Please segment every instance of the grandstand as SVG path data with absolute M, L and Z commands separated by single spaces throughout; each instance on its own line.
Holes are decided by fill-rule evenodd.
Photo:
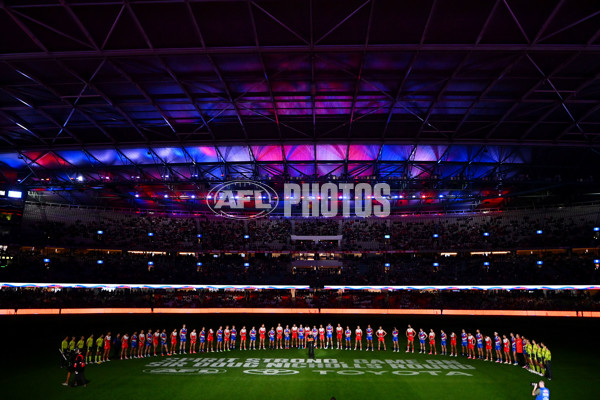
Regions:
M 26 386 L 28 350 L 18 350 L 16 332 L 40 332 L 47 359 L 65 335 L 134 330 L 149 324 L 203 326 L 294 323 L 358 325 L 399 329 L 403 348 L 406 325 L 412 321 L 439 333 L 449 325 L 534 335 L 556 349 L 557 378 L 552 397 L 588 398 L 595 378 L 583 370 L 598 356 L 596 349 L 585 355 L 569 347 L 560 334 L 597 326 L 600 314 L 600 4 L 593 0 L 426 0 L 422 1 L 230 0 L 7 0 L 0 3 L 0 332 L 10 332 L 6 398 L 71 398 L 47 382 L 25 393 L 14 385 Z M 235 389 L 226 375 L 202 376 L 204 393 L 181 375 L 181 393 L 169 392 L 174 376 L 155 374 L 153 366 L 138 360 L 132 375 L 142 397 L 289 397 L 289 390 L 304 397 L 349 399 L 369 397 L 517 399 L 511 390 L 533 378 L 524 371 L 503 372 L 499 383 L 493 369 L 460 358 L 481 373 L 471 393 L 460 392 L 449 377 L 355 377 L 324 375 L 293 380 L 299 369 L 273 367 L 259 370 L 292 371 L 282 385 L 238 370 Z M 90 367 L 91 381 L 115 380 L 114 389 L 89 387 L 83 397 L 121 399 L 131 396 L 131 385 L 116 378 L 132 373 L 124 363 Z M 49 360 L 36 371 L 54 379 L 59 374 Z M 278 350 L 273 357 L 305 359 L 305 353 L 296 348 L 292 356 Z M 338 358 L 351 364 L 351 355 L 322 353 L 316 359 Z M 368 352 L 372 359 L 387 362 L 390 357 Z M 186 355 L 181 363 L 201 361 Z

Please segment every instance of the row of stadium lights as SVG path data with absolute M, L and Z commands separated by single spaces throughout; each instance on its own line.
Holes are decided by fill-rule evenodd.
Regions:
M 393 199 L 416 199 L 418 198 L 423 199 L 436 198 L 442 199 L 447 196 L 443 194 L 437 196 L 419 195 L 421 196 L 413 195 L 409 196 L 401 195 L 397 195 L 381 196 L 385 198 L 392 200 Z M 300 196 L 301 199 L 320 200 L 323 198 L 320 196 Z M 196 195 L 184 196 L 175 196 L 175 198 L 186 198 L 195 199 L 198 197 Z M 338 200 L 352 199 L 352 196 L 338 196 Z M 294 200 L 296 198 L 293 196 L 285 196 L 286 201 L 290 199 Z M 204 198 L 210 201 L 213 197 L 212 195 L 208 195 Z M 136 198 L 140 198 L 140 194 L 135 192 L 134 197 Z M 169 194 L 164 194 L 163 198 L 167 199 L 170 198 Z M 375 198 L 374 196 L 369 195 L 365 197 L 368 199 Z M 355 201 L 359 199 L 359 196 L 354 196 Z M 272 199 L 276 200 L 279 198 L 275 195 Z M 234 199 L 239 199 L 239 196 L 234 196 Z M 267 196 L 262 196 L 262 199 L 267 199 Z M 328 199 L 332 199 L 332 196 L 328 196 Z M 246 197 L 251 199 L 254 197 Z M 205 199 L 201 197 L 200 197 L 200 199 Z M 502 197 L 501 193 L 499 196 Z

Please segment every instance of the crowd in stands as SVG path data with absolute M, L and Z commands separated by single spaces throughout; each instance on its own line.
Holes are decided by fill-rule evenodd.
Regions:
M 600 311 L 600 295 L 594 292 L 580 291 L 552 291 L 548 292 L 519 290 L 507 291 L 407 291 L 379 292 L 347 291 L 343 292 L 324 290 L 311 291 L 307 290 L 296 291 L 294 297 L 289 290 L 239 290 L 235 291 L 132 289 L 118 289 L 110 291 L 98 289 L 25 289 L 5 288 L 0 290 L 0 309 L 43 308 L 98 308 L 117 307 L 140 308 L 270 308 L 365 308 L 420 309 L 480 309 Z
M 328 285 L 545 285 L 600 284 L 600 266 L 597 253 L 576 253 L 572 252 L 535 254 L 471 255 L 467 253 L 458 253 L 453 256 L 442 256 L 438 253 L 338 255 L 332 255 L 342 266 L 324 266 L 310 259 L 308 265 L 293 264 L 297 257 L 291 254 L 275 255 L 270 253 L 244 254 L 203 254 L 196 255 L 160 254 L 142 254 L 129 252 L 76 252 L 61 254 L 43 255 L 36 251 L 27 250 L 15 254 L 6 267 L 0 269 L 0 282 L 52 282 L 167 284 L 221 284 L 256 285 L 290 284 L 319 286 Z
M 339 250 L 346 251 L 445 251 L 600 246 L 600 209 L 593 206 L 498 212 L 472 215 L 398 216 L 382 219 L 335 218 L 331 219 L 307 218 L 270 218 L 258 220 L 239 220 L 202 216 L 173 216 L 111 211 L 103 211 L 33 204 L 26 204 L 20 235 L 10 239 L 21 245 L 164 251 L 168 250 L 191 251 L 234 250 L 279 251 Z M 342 236 L 341 243 L 322 241 L 317 243 L 304 240 L 292 241 L 292 235 L 309 236 Z

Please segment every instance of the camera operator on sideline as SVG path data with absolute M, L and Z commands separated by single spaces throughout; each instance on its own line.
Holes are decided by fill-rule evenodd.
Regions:
M 533 387 L 532 394 L 532 396 L 536 396 L 536 400 L 549 400 L 550 398 L 550 393 L 549 389 L 545 388 L 545 384 L 543 380 L 538 383 L 532 383 Z
M 86 387 L 87 384 L 84 373 L 85 366 L 84 357 L 82 353 L 77 348 L 75 351 L 76 356 L 74 361 L 73 368 L 75 376 L 75 381 L 74 386 L 82 386 Z

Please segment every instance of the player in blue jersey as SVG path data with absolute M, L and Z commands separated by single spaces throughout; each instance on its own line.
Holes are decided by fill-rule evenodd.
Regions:
M 328 324 L 326 328 L 326 342 L 325 349 L 328 349 L 330 345 L 332 350 L 333 348 L 333 326 L 330 324 Z
M 167 346 L 168 338 L 166 333 L 166 329 L 163 329 L 163 330 L 160 335 L 161 351 L 160 351 L 162 356 L 166 355 L 170 356 L 170 354 Z
M 132 336 L 131 337 L 131 341 L 130 345 L 131 349 L 130 357 L 133 358 L 139 358 L 137 357 L 138 349 L 138 337 L 137 332 L 134 332 Z
M 302 324 L 300 324 L 298 328 L 298 347 L 299 349 L 303 349 L 304 348 L 305 336 L 305 332 L 304 328 Z
M 393 351 L 394 352 L 399 352 L 399 346 L 398 337 L 399 333 L 396 327 L 394 327 L 392 333 Z
M 199 352 L 204 352 L 205 350 L 206 336 L 206 332 L 205 327 L 202 327 L 202 328 L 199 335 Z
M 145 347 L 143 355 L 145 357 L 149 357 L 152 345 L 153 339 L 153 334 L 152 330 L 149 329 L 146 335 Z
M 501 345 L 502 341 L 497 332 L 494 332 L 494 339 L 496 355 L 496 363 L 502 363 Z
M 217 352 L 221 352 L 224 351 L 223 348 L 223 334 L 224 334 L 222 326 L 221 325 L 217 331 Z
M 184 324 L 181 329 L 179 333 L 180 339 L 180 344 L 179 351 L 180 349 L 180 354 L 186 354 L 187 333 L 187 329 L 185 324 Z
M 462 356 L 466 356 L 465 355 L 466 352 L 468 356 L 468 336 L 464 329 L 462 329 L 461 338 L 461 346 Z
M 290 338 L 291 332 L 289 328 L 289 325 L 286 325 L 286 326 L 283 333 L 284 333 L 284 341 L 285 349 L 289 349 L 290 347 Z
M 235 327 L 235 325 L 232 325 L 230 341 L 230 348 L 231 350 L 235 350 L 236 346 L 236 343 L 237 331 Z
M 349 327 L 348 325 L 345 331 L 345 346 L 344 350 L 351 350 L 351 331 Z
M 256 340 L 257 332 L 254 325 L 250 331 L 250 349 L 252 350 L 256 350 Z
M 441 350 L 441 354 L 443 355 L 447 355 L 447 335 L 442 329 L 440 332 Z
M 268 331 L 269 341 L 269 349 L 275 350 L 275 338 L 276 332 L 273 326 L 269 332 Z
M 478 358 L 482 360 L 484 359 L 483 342 L 483 336 L 478 328 L 476 331 L 476 335 L 475 335 L 477 343 L 477 352 Z
M 511 347 L 513 355 L 514 363 L 512 364 L 517 365 L 518 365 L 517 354 L 517 343 L 515 335 L 511 331 L 510 335 Z
M 371 348 L 371 351 L 374 351 L 373 340 L 373 329 L 372 329 L 369 324 L 366 330 L 366 351 L 369 351 L 369 344 Z
M 419 353 L 421 354 L 425 354 L 426 352 L 426 348 L 425 343 L 427 338 L 427 334 L 422 330 L 424 329 L 420 329 L 418 334 L 420 346 L 420 350 Z

